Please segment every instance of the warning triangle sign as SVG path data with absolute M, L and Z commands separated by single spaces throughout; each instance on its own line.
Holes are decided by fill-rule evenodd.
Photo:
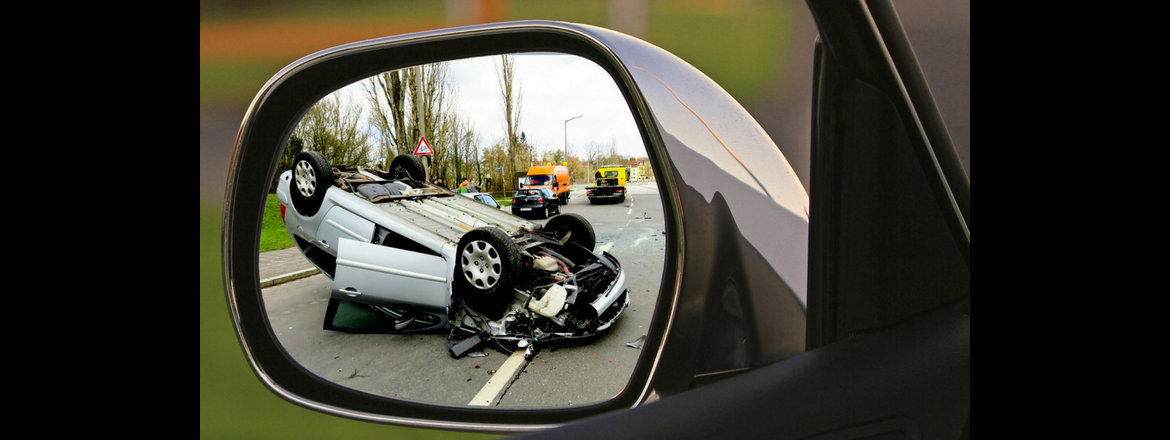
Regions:
M 433 155 L 434 153 L 432 149 L 425 139 L 425 137 L 420 137 L 419 143 L 413 153 L 413 155 Z

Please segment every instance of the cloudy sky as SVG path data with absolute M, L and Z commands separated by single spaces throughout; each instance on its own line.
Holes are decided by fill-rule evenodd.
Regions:
M 572 55 L 548 53 L 515 55 L 515 73 L 522 99 L 519 129 L 538 150 L 563 149 L 567 138 L 571 156 L 584 156 L 583 146 L 591 142 L 607 146 L 613 139 L 621 155 L 644 158 L 646 153 L 632 115 L 612 78 L 595 62 Z M 455 91 L 454 109 L 462 117 L 467 118 L 480 135 L 482 149 L 504 138 L 505 126 L 498 72 L 500 56 L 490 56 L 449 62 L 448 75 Z M 341 92 L 364 102 L 364 96 L 357 84 Z M 565 122 L 579 114 L 580 118 Z

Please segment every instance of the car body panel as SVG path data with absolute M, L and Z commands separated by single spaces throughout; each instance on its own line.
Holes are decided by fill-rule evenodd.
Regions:
M 500 317 L 474 310 L 475 306 L 456 300 L 458 247 L 467 232 L 483 228 L 503 231 L 504 240 L 514 240 L 519 252 L 549 246 L 578 246 L 550 240 L 540 226 L 468 197 L 421 181 L 382 179 L 385 173 L 337 166 L 318 212 L 305 217 L 293 206 L 287 207 L 284 217 L 287 230 L 308 258 L 333 280 L 324 329 L 351 332 L 402 332 L 431 331 L 451 324 L 452 337 L 464 338 L 479 333 L 497 340 L 517 343 L 534 337 L 517 331 L 534 332 L 542 344 L 560 339 L 590 338 L 609 327 L 629 304 L 628 294 L 622 304 L 614 304 L 625 292 L 625 274 L 611 254 L 594 255 L 591 249 L 578 249 L 572 259 L 585 268 L 554 281 L 540 279 L 518 280 Z M 548 318 L 555 326 L 523 313 L 526 302 L 537 294 L 536 286 L 552 283 L 569 285 L 586 276 L 610 282 L 596 284 L 601 291 L 575 292 L 577 300 Z M 360 304 L 394 319 L 393 326 L 349 327 L 334 320 L 338 301 Z M 289 170 L 281 175 L 276 192 L 284 204 L 294 184 Z M 545 206 L 557 203 L 549 188 L 532 189 L 543 194 Z M 311 257 L 318 249 L 336 258 Z M 530 274 L 525 265 L 517 268 L 518 274 Z M 604 266 L 611 268 L 612 276 L 596 269 Z M 606 321 L 600 328 L 596 318 L 604 315 Z M 414 320 L 424 313 L 427 318 Z M 576 256 L 590 254 L 588 259 Z
M 363 242 L 368 242 L 373 238 L 375 226 L 374 222 L 365 219 L 344 208 L 333 206 L 327 211 L 314 236 L 319 245 L 328 249 L 336 249 L 339 245 L 341 239 L 356 240 Z
M 331 292 L 332 298 L 350 301 L 359 300 L 365 303 L 393 306 L 412 305 L 427 308 L 434 312 L 446 313 L 446 309 L 450 304 L 450 276 L 453 265 L 448 263 L 455 257 L 440 257 L 347 239 L 343 239 L 340 244 L 336 272 Z
M 338 225 L 360 223 L 360 219 L 370 223 L 395 225 L 391 229 L 408 239 L 426 247 L 435 255 L 439 255 L 445 245 L 457 243 L 466 231 L 484 226 L 493 226 L 513 234 L 537 229 L 538 225 L 468 198 L 460 197 L 448 191 L 441 197 L 427 197 L 415 200 L 405 199 L 382 203 L 373 203 L 339 188 L 329 186 L 321 209 L 313 216 L 286 215 L 285 223 L 290 235 L 301 237 L 312 243 L 318 243 L 322 232 L 327 234 L 324 238 L 328 239 L 344 235 L 354 239 L 371 240 L 373 233 L 365 234 L 366 227 L 345 228 Z M 288 196 L 292 173 L 287 172 L 281 175 L 277 190 L 278 199 L 286 206 L 292 205 Z M 331 215 L 346 219 L 346 223 L 329 224 L 326 214 L 339 206 L 344 210 Z M 336 256 L 336 244 L 327 244 L 323 248 L 332 255 Z M 342 232 L 342 228 L 358 233 L 355 235 Z

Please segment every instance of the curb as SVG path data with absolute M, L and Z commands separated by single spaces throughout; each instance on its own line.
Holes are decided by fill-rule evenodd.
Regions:
M 261 288 L 267 288 L 299 279 L 304 278 L 318 274 L 321 270 L 314 268 L 310 268 L 274 277 L 260 280 L 260 284 Z

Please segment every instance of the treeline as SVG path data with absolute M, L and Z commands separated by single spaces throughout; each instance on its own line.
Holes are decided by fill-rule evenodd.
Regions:
M 430 179 L 441 177 L 452 188 L 465 179 L 476 178 L 485 191 L 508 192 L 515 190 L 518 175 L 523 175 L 532 164 L 568 163 L 574 183 L 591 181 L 590 172 L 601 165 L 631 160 L 618 155 L 614 139 L 606 145 L 591 143 L 565 157 L 564 149 L 538 150 L 519 129 L 523 99 L 516 80 L 513 57 L 504 54 L 495 61 L 505 133 L 504 139 L 484 140 L 465 116 L 458 114 L 453 107 L 458 93 L 457 87 L 449 81 L 447 63 L 436 63 L 382 73 L 361 81 L 361 97 L 337 91 L 311 107 L 291 135 L 276 174 L 292 168 L 295 155 L 303 150 L 319 151 L 333 164 L 385 169 L 396 155 L 413 153 L 420 137 L 425 137 L 434 152 L 431 160 Z

